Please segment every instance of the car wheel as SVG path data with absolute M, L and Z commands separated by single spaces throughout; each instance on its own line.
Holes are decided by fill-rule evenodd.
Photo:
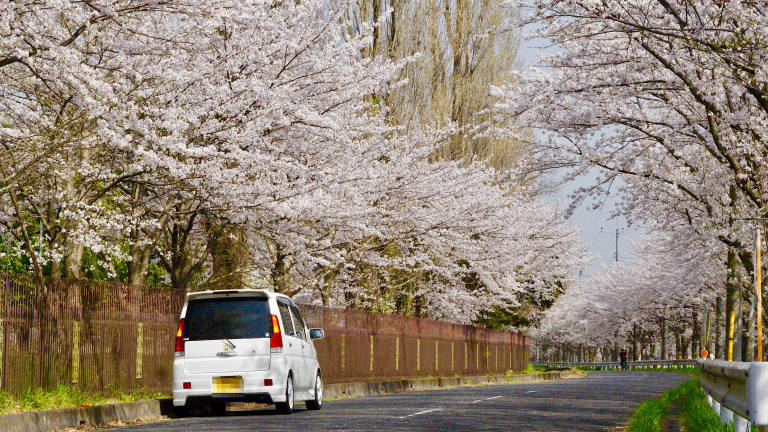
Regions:
M 214 416 L 224 416 L 226 413 L 226 409 L 227 405 L 226 401 L 218 400 L 213 400 L 210 405 L 211 413 Z
M 294 389 L 292 376 L 289 374 L 287 379 L 286 386 L 286 401 L 282 402 L 276 403 L 277 410 L 284 414 L 292 414 L 294 407 Z
M 173 417 L 176 418 L 181 418 L 188 417 L 189 415 L 189 410 L 187 406 L 174 406 L 172 410 Z
M 306 405 L 307 409 L 312 410 L 319 410 L 322 408 L 323 386 L 321 375 L 317 373 L 314 391 L 314 399 L 306 401 Z

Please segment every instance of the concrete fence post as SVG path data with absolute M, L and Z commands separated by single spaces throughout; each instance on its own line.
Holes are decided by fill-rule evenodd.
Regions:
M 370 334 L 369 338 L 370 350 L 370 363 L 369 370 L 373 372 L 374 362 L 374 336 Z
M 475 349 L 476 355 L 476 370 L 478 371 L 480 370 L 479 365 L 479 341 L 476 345 L 476 351 Z
M 468 369 L 468 342 L 465 341 L 464 344 L 464 368 L 465 370 Z
M 78 384 L 80 375 L 80 335 L 81 323 L 78 321 L 73 321 L 73 332 L 72 359 L 71 384 Z
M 420 339 L 421 338 L 417 339 L 416 350 L 417 351 L 416 355 L 416 359 L 417 363 L 416 368 L 418 370 L 420 370 Z
M 439 363 L 438 359 L 439 355 L 439 341 L 437 340 L 435 340 L 435 371 L 438 371 Z
M 399 336 L 396 337 L 395 352 L 395 370 L 399 372 L 399 352 L 400 340 Z
M 143 371 L 143 323 L 138 323 L 137 328 L 137 334 L 136 357 L 136 379 L 142 379 Z

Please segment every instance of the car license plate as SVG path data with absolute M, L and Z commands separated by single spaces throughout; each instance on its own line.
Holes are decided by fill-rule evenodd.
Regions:
M 212 393 L 243 393 L 243 380 L 241 376 L 227 376 L 225 377 L 214 377 L 212 381 Z

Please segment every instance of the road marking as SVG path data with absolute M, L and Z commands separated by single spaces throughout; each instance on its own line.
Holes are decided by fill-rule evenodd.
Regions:
M 525 393 L 535 393 L 538 391 L 528 391 Z
M 433 409 L 427 410 L 422 411 L 412 414 L 400 417 L 398 418 L 402 419 L 414 416 L 425 414 L 436 411 L 442 410 L 442 408 L 437 408 Z
M 484 401 L 491 400 L 503 397 L 501 396 L 493 396 L 495 397 L 491 397 L 474 401 L 472 402 L 473 404 L 476 403 Z

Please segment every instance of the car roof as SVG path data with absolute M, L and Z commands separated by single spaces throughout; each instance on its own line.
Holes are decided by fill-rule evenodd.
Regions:
M 195 298 L 206 297 L 208 298 L 213 297 L 242 296 L 273 297 L 277 295 L 283 295 L 264 290 L 248 289 L 236 289 L 234 290 L 211 290 L 191 292 L 186 295 L 187 300 Z

